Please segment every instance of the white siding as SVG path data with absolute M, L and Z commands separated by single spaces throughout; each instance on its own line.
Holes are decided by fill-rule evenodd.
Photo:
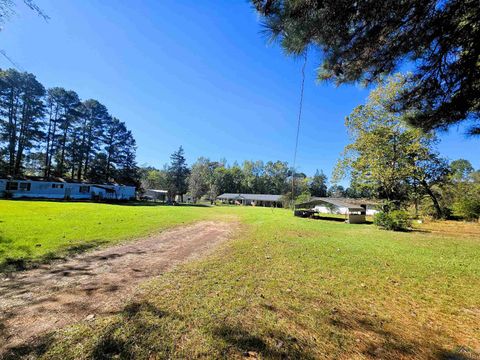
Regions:
M 326 206 L 320 205 L 316 205 L 314 209 L 319 213 L 334 214 L 340 214 L 344 215 L 348 213 L 348 208 L 344 207 L 333 207 L 331 208 Z
M 93 184 L 75 183 L 50 182 L 44 181 L 16 180 L 10 180 L 0 179 L 0 196 L 3 197 L 5 196 L 7 182 L 14 182 L 19 184 L 18 189 L 8 191 L 13 198 L 37 198 L 60 199 L 66 198 L 79 200 L 84 199 L 91 199 L 93 195 L 103 199 L 126 200 L 130 200 L 135 199 L 136 191 L 135 187 L 131 186 L 107 185 L 101 185 L 98 187 Z M 30 184 L 29 190 L 22 188 L 21 184 Z M 115 191 L 112 192 L 106 191 L 107 188 Z

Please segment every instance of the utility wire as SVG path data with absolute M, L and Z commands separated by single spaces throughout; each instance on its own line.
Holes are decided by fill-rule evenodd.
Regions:
M 15 63 L 8 55 L 5 50 L 1 49 L 0 50 L 0 55 L 2 55 L 16 70 L 20 71 L 24 71 L 22 67 Z
M 301 121 L 303 105 L 304 92 L 305 76 L 305 70 L 307 62 L 307 50 L 303 53 L 304 61 L 301 70 L 301 84 L 300 95 L 298 115 L 297 122 L 297 126 L 294 152 L 292 172 L 292 189 L 291 193 L 292 199 L 292 206 L 294 209 L 295 195 L 294 197 L 295 183 L 296 162 L 298 147 L 299 137 Z

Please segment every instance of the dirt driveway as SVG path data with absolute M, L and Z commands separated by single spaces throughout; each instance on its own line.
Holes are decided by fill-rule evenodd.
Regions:
M 9 276 L 0 275 L 0 359 L 8 348 L 25 345 L 40 335 L 83 319 L 91 319 L 99 315 L 112 313 L 122 309 L 128 299 L 132 297 L 138 284 L 146 280 L 159 275 L 178 263 L 207 253 L 209 249 L 228 238 L 236 228 L 237 224 L 220 222 L 202 222 L 163 232 L 157 235 L 81 255 L 64 262 L 51 265 L 45 265 L 37 269 L 15 273 Z

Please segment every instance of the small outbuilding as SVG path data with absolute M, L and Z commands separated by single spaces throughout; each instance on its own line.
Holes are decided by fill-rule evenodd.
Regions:
M 282 207 L 282 195 L 264 194 L 245 194 L 237 193 L 239 194 L 231 193 L 224 193 L 216 198 L 225 204 L 244 205 L 256 206 L 273 207 Z
M 145 190 L 145 196 L 150 199 L 154 201 L 156 201 L 165 202 L 167 199 L 168 190 L 153 189 L 149 189 Z
M 367 204 L 361 204 L 347 201 L 350 199 L 339 198 L 317 197 L 313 197 L 309 201 L 295 205 L 295 216 L 306 217 L 310 217 L 316 214 L 340 214 L 345 216 L 345 222 L 354 224 L 366 222 Z

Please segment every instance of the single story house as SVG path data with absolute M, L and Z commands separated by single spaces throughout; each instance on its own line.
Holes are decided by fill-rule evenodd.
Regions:
M 243 194 L 225 193 L 218 196 L 217 199 L 226 204 L 245 205 L 257 206 L 274 207 L 282 207 L 282 195 L 260 194 Z
M 134 186 L 126 186 L 114 184 L 97 184 L 68 182 L 58 179 L 53 181 L 45 180 L 13 179 L 0 179 L 0 197 L 10 197 L 15 199 L 22 198 L 66 199 L 83 199 L 131 200 L 136 198 L 136 190 Z
M 364 200 L 343 198 L 313 197 L 310 200 L 295 206 L 295 216 L 307 217 L 317 213 L 332 214 L 338 214 L 345 215 L 346 222 L 351 223 L 364 223 L 366 215 L 372 215 L 378 211 L 375 207 L 376 205 L 370 201 L 368 202 Z

